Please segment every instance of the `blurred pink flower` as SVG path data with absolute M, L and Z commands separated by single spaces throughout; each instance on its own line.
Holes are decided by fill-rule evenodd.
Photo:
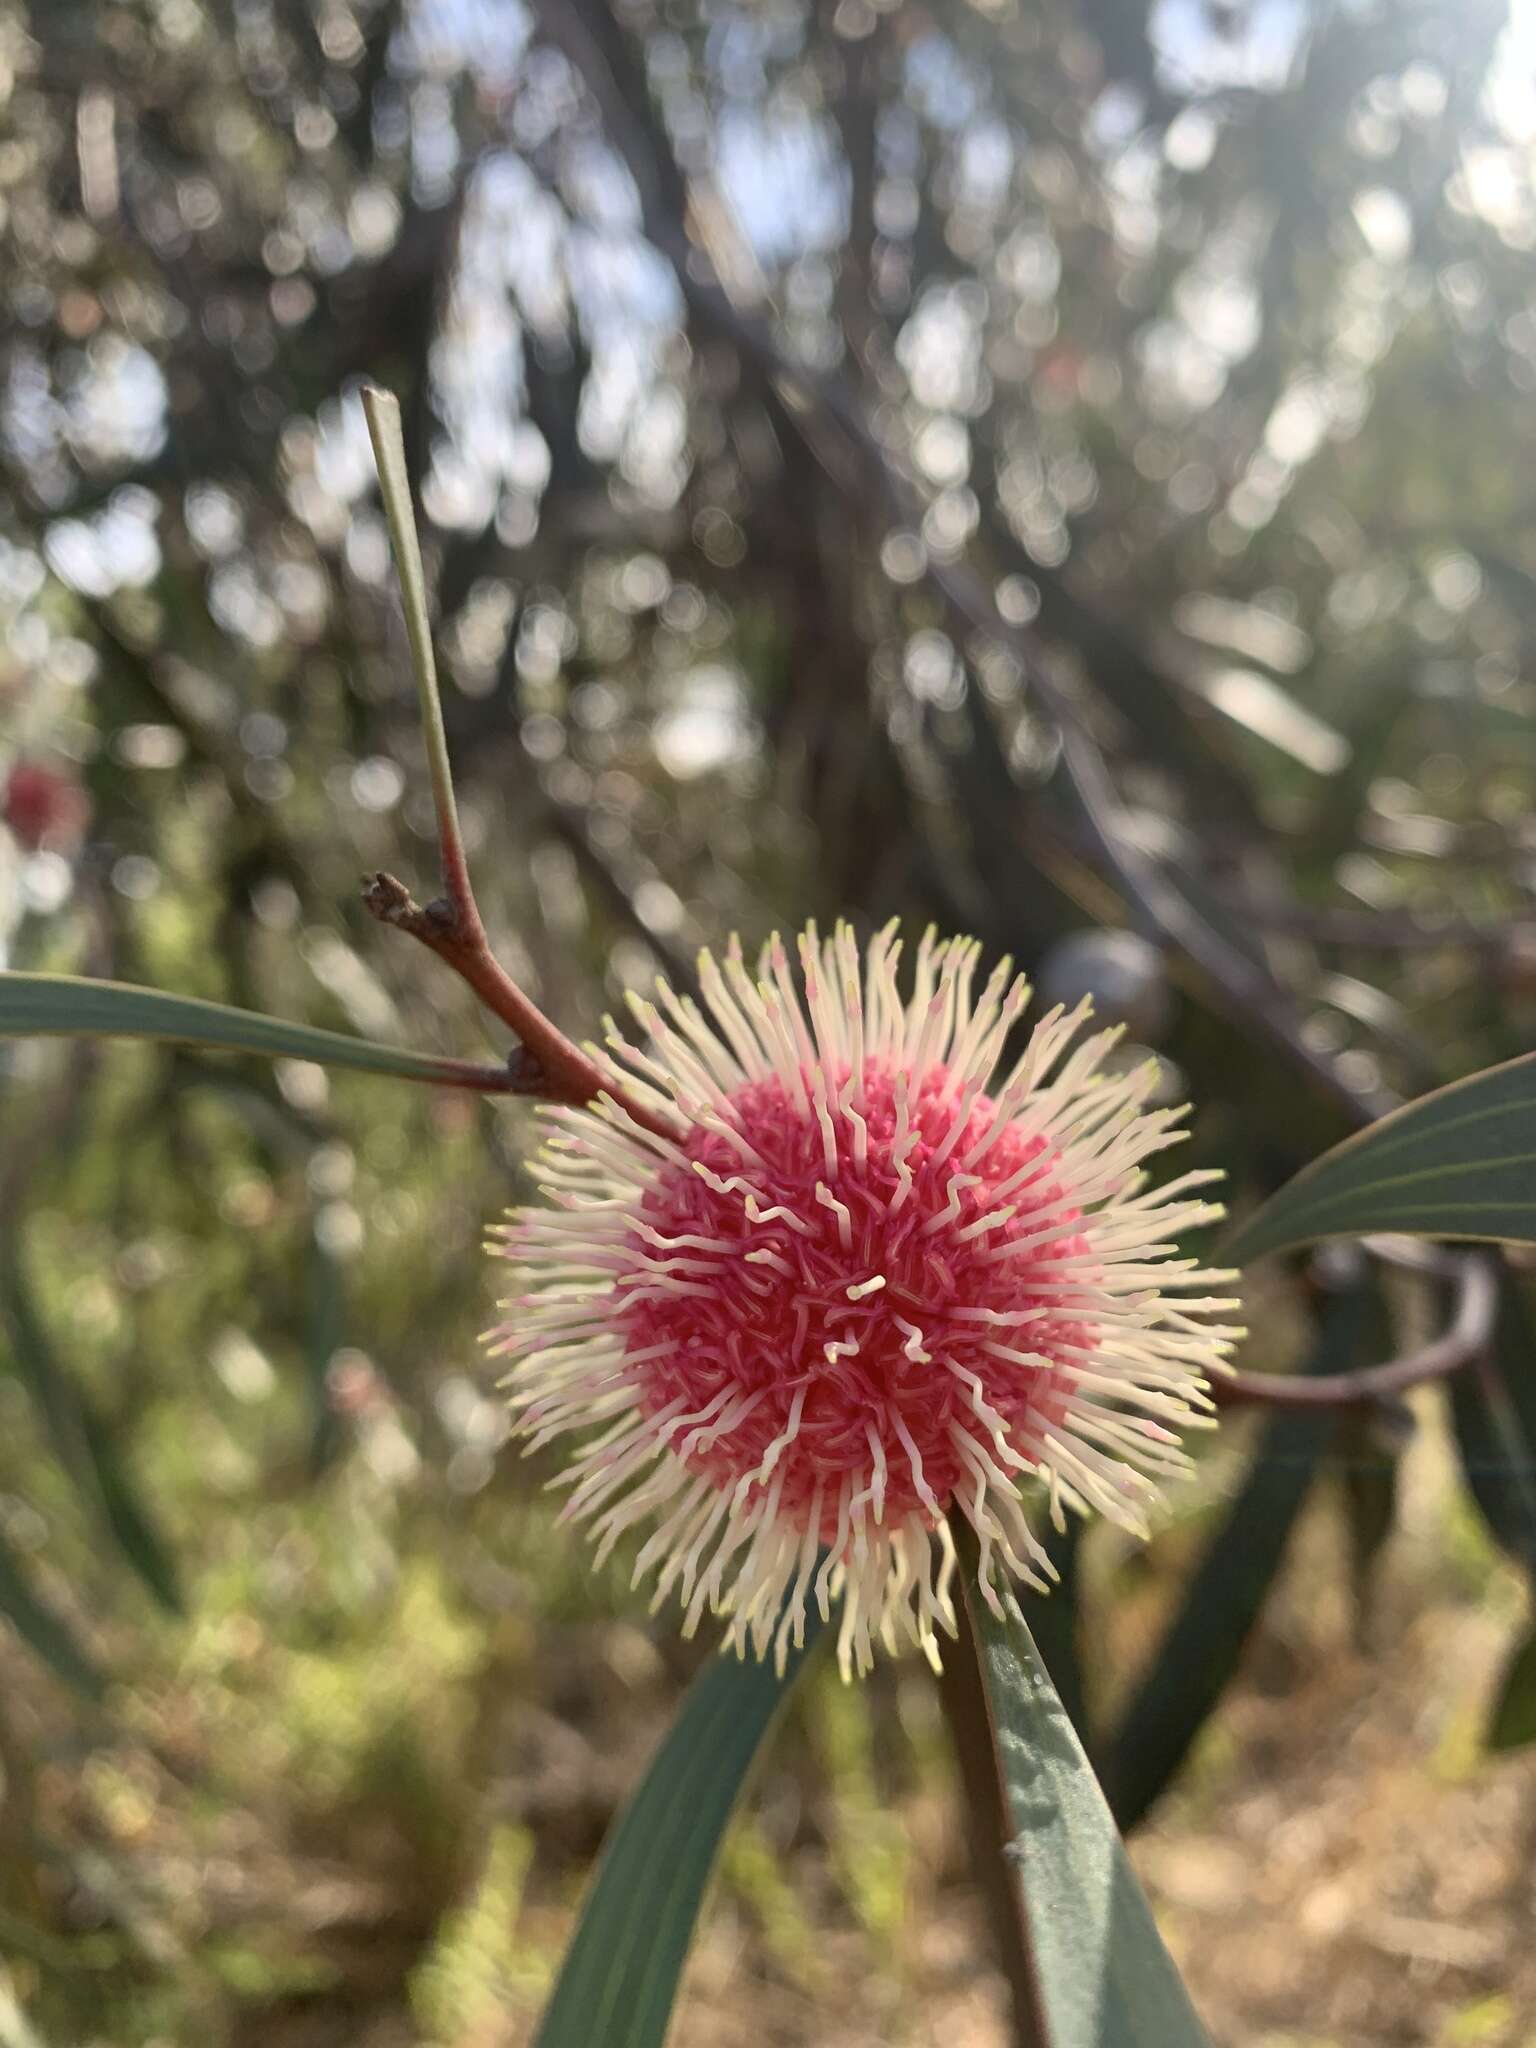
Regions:
M 546 1112 L 561 1128 L 539 1156 L 551 1207 L 514 1210 L 491 1244 L 515 1269 L 491 1352 L 511 1359 L 511 1401 L 530 1450 L 570 1431 L 585 1438 L 559 1482 L 574 1488 L 565 1513 L 591 1522 L 602 1558 L 632 1525 L 655 1519 L 634 1572 L 658 1571 L 657 1604 L 677 1586 L 691 1633 L 707 1609 L 729 1615 L 728 1644 L 782 1660 L 803 1635 L 808 1603 L 841 1605 L 839 1655 L 845 1675 L 906 1635 L 938 1662 L 938 1630 L 954 1631 L 952 1505 L 978 1532 L 985 1597 L 997 1605 L 996 1564 L 1037 1588 L 1052 1575 L 1019 1489 L 1036 1477 L 1058 1525 L 1064 1503 L 1143 1533 L 1159 1480 L 1188 1468 L 1174 1430 L 1210 1412 L 1204 1385 L 1239 1333 L 1215 1319 L 1236 1305 L 1205 1291 L 1231 1278 L 1175 1256 L 1174 1235 L 1221 1213 L 1194 1192 L 1213 1172 L 1144 1190 L 1143 1161 L 1179 1139 L 1182 1110 L 1144 1110 L 1156 1065 L 1105 1069 L 1113 1031 L 1074 1044 L 1089 1007 L 1044 1017 L 994 1093 L 985 1092 L 1029 992 L 1004 961 L 977 996 L 975 943 L 922 939 L 910 995 L 898 993 L 895 925 L 878 934 L 862 964 L 852 931 L 800 938 L 801 987 L 776 937 L 751 977 L 734 943 L 722 966 L 705 953 L 699 981 L 712 1017 L 658 984 L 658 1005 L 630 998 L 648 1043 L 634 1048 L 610 1025 L 604 1072 L 676 1136 L 653 1136 L 612 1100 Z
M 47 847 L 63 854 L 76 851 L 89 821 L 91 804 L 88 795 L 74 777 L 35 761 L 22 758 L 13 763 L 6 778 L 0 812 L 18 842 L 29 852 Z

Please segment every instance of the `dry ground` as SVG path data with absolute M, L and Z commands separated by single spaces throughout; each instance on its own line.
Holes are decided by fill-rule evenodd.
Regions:
M 193 1654 L 154 1697 L 158 1750 L 72 1776 L 47 1765 L 30 1788 L 41 1839 L 75 1841 L 81 1872 L 111 1866 L 128 1880 L 105 1906 L 52 1863 L 0 1862 L 22 1907 L 79 1966 L 17 1952 L 0 1917 L 0 2048 L 518 2048 L 525 2047 L 603 1828 L 659 1737 L 684 1669 L 671 1639 L 621 1620 L 531 1624 L 503 1669 L 472 1630 L 455 1637 L 426 1608 L 392 1624 L 418 1660 L 403 1719 L 416 1746 L 374 1749 L 367 1773 L 322 1783 L 338 1714 L 382 1715 L 392 1668 L 365 1662 L 344 1692 L 319 1691 L 306 1707 L 325 1740 L 308 1751 L 284 1734 L 275 1773 L 257 1753 L 279 1698 L 296 1714 L 296 1670 L 329 1685 L 329 1668 L 270 1644 L 244 1609 L 220 1621 L 219 1678 Z M 1443 1439 L 1428 1427 L 1408 1456 L 1399 1518 L 1361 1647 L 1336 1503 L 1326 1487 L 1299 1529 L 1280 1591 L 1179 1786 L 1135 1839 L 1132 1852 L 1218 2048 L 1536 2048 L 1536 1750 L 1489 1759 L 1479 1741 L 1502 1661 L 1523 1627 L 1522 1594 L 1458 1500 Z M 977 1903 L 935 1688 L 911 1662 L 883 1672 L 872 1695 L 818 1679 L 759 1782 L 690 1966 L 675 2048 L 1010 2048 L 1004 1998 Z M 1149 1643 L 1174 1575 L 1157 1569 L 1121 1605 L 1105 1664 L 1123 1668 Z M 6 1689 L 14 1736 L 49 1746 L 42 1706 Z M 92 1930 L 112 1925 L 129 1961 L 93 1978 Z M 0 1801 L 13 1845 L 30 1822 L 16 1799 Z

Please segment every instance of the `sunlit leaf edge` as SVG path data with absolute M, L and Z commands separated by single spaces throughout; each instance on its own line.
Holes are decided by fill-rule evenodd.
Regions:
M 1136 1879 L 1102 1789 L 1022 1618 L 1011 1600 L 1000 1617 L 978 1591 L 976 1539 L 962 1516 L 952 1518 L 968 1609 L 979 1648 L 1005 1803 L 1015 1834 L 1006 1851 L 1018 1893 L 1039 2004 L 1040 2048 L 1209 2048 L 1209 2043 Z
M 1531 1171 L 1529 1196 L 1464 1200 L 1451 1195 L 1445 1183 L 1472 1175 L 1484 1180 L 1490 1171 L 1536 1166 L 1536 1148 L 1494 1154 L 1479 1160 L 1427 1161 L 1411 1173 L 1361 1179 L 1352 1170 L 1365 1164 L 1372 1173 L 1406 1146 L 1434 1143 L 1434 1139 L 1529 1108 L 1536 1137 L 1536 1053 L 1470 1075 L 1401 1106 L 1315 1159 L 1225 1239 L 1220 1255 L 1235 1262 L 1321 1240 L 1389 1232 L 1457 1240 L 1503 1243 L 1536 1243 L 1536 1170 Z M 1383 1197 L 1384 1191 L 1405 1186 L 1410 1179 L 1434 1184 L 1422 1198 Z M 1460 1115 L 1442 1116 L 1475 1095 L 1493 1091 L 1496 1098 Z

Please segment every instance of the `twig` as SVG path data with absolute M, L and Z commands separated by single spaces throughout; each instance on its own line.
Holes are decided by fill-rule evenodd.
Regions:
M 507 1067 L 515 1092 L 580 1106 L 604 1094 L 617 1101 L 633 1121 L 662 1138 L 676 1133 L 629 1097 L 517 987 L 493 955 L 473 891 L 458 813 L 439 694 L 422 564 L 405 461 L 398 402 L 391 394 L 369 387 L 362 396 L 401 588 L 438 826 L 444 897 L 422 908 L 397 878 L 380 871 L 364 885 L 363 903 L 375 918 L 416 938 L 453 969 L 520 1042 Z
M 1325 946 L 1388 953 L 1458 949 L 1501 954 L 1536 935 L 1536 923 L 1527 917 L 1479 921 L 1437 911 L 1422 914 L 1362 911 L 1282 902 L 1220 886 L 1215 893 L 1235 914 L 1268 930 L 1294 934 Z
M 1403 1270 L 1446 1280 L 1457 1280 L 1465 1256 L 1432 1241 L 1395 1234 L 1371 1234 L 1357 1240 L 1361 1249 L 1381 1263 L 1397 1266 Z
M 1357 1406 L 1393 1398 L 1424 1382 L 1449 1376 L 1483 1354 L 1491 1341 L 1498 1307 L 1498 1293 L 1493 1264 L 1485 1255 L 1471 1254 L 1457 1259 L 1457 1303 L 1451 1323 L 1441 1336 L 1419 1349 L 1383 1364 L 1342 1374 L 1316 1377 L 1243 1373 L 1220 1374 L 1211 1385 L 1212 1396 L 1220 1406 L 1261 1405 L 1292 1408 Z
M 1368 1123 L 1393 1105 L 1390 1098 L 1354 1088 L 1342 1078 L 1336 1064 L 1309 1045 L 1291 999 L 1271 974 L 1228 943 L 1150 857 L 1144 854 L 1117 824 L 1118 803 L 1101 753 L 1080 729 L 1063 728 L 1063 755 L 1083 816 L 1105 866 L 1156 931 L 1179 948 L 1247 1019 L 1254 1031 L 1301 1068 L 1355 1125 Z
M 656 956 L 675 993 L 696 993 L 696 966 L 685 950 L 643 918 L 637 903 L 634 882 L 626 880 L 612 860 L 595 843 L 580 806 L 545 794 L 549 827 L 568 847 L 581 871 L 616 914 Z M 635 867 L 641 866 L 641 857 L 634 856 Z

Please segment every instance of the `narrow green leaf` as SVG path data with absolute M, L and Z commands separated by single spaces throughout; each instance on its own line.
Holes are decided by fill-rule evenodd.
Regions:
M 1505 1671 L 1491 1719 L 1487 1740 L 1490 1750 L 1504 1751 L 1526 1746 L 1536 1740 L 1536 1629 L 1533 1629 L 1517 1647 Z
M 133 1037 L 306 1061 L 416 1081 L 499 1091 L 508 1085 L 502 1070 L 397 1048 L 216 1003 L 118 983 L 51 974 L 0 972 L 0 1037 L 43 1035 Z
M 329 1127 L 316 1117 L 289 1104 L 269 1074 L 244 1072 L 185 1048 L 174 1049 L 167 1078 L 167 1099 L 202 1097 L 220 1104 L 244 1126 L 270 1170 L 304 1159 L 329 1136 Z
M 1398 1455 L 1370 1430 L 1371 1417 L 1346 1420 L 1340 1434 L 1344 1506 L 1356 1645 L 1363 1651 L 1370 1647 L 1377 1604 L 1377 1574 L 1398 1518 Z M 1402 1441 L 1410 1441 L 1413 1433 L 1411 1415 L 1407 1414 Z
M 120 1455 L 112 1430 L 94 1409 L 85 1407 L 81 1413 L 87 1452 L 93 1466 L 104 1518 L 118 1548 L 162 1608 L 169 1614 L 183 1616 L 187 1610 L 175 1561 L 156 1521 L 141 1498 Z
M 368 386 L 362 396 L 397 573 L 417 689 L 435 806 L 443 840 L 462 843 L 438 685 L 424 573 L 414 515 L 399 403 L 392 393 Z
M 1427 1094 L 1388 1114 L 1312 1162 L 1228 1239 L 1222 1255 L 1235 1262 L 1320 1239 L 1376 1233 L 1400 1233 L 1460 1239 L 1536 1242 L 1536 1054 L 1529 1054 Z
M 0 1952 L 8 1961 L 16 1955 L 60 1975 L 73 1976 L 79 1972 L 121 1968 L 125 1959 L 123 1942 L 115 1931 L 97 1930 L 66 1937 L 39 1928 L 28 1918 L 0 1905 Z M 4 2033 L 0 2031 L 0 2048 L 12 2048 Z M 0 1997 L 4 1996 L 4 1976 L 0 1973 Z
M 342 1263 L 326 1245 L 318 1212 L 312 1222 L 308 1255 L 305 1359 L 310 1415 L 309 1470 L 312 1478 L 319 1478 L 335 1459 L 344 1441 L 335 1404 L 331 1373 L 332 1360 L 344 1341 L 346 1321 L 345 1285 Z
M 346 1337 L 345 1267 L 325 1241 L 321 1204 L 311 1214 L 303 1284 L 305 1304 L 303 1355 L 309 1416 L 309 1477 L 318 1478 L 328 1469 L 343 1444 L 329 1367 Z M 222 1071 L 188 1052 L 177 1052 L 173 1080 L 177 1091 L 205 1093 L 228 1109 L 244 1125 L 265 1159 L 291 1164 L 310 1159 L 327 1134 L 326 1126 L 288 1104 L 268 1075 L 254 1079 Z
M 1513 1557 L 1536 1573 L 1536 1337 L 1524 1288 L 1506 1266 L 1499 1275 L 1500 1299 L 1492 1353 L 1455 1375 L 1450 1384 L 1451 1413 L 1460 1459 L 1471 1492 L 1496 1541 Z
M 9 1331 L 11 1357 L 36 1406 L 62 1466 L 69 1473 L 85 1503 L 156 1600 L 169 1612 L 182 1613 L 183 1602 L 172 1557 L 124 1464 L 114 1434 L 60 1360 L 36 1307 L 20 1261 L 14 1238 L 0 1253 L 0 1326 Z
M 7 1540 L 0 1534 L 0 1617 L 9 1623 L 20 1638 L 72 1688 L 93 1703 L 101 1700 L 105 1690 L 105 1679 L 61 1617 L 33 1591 L 24 1567 Z
M 813 1612 L 805 1651 L 792 1654 L 782 1680 L 769 1664 L 718 1657 L 705 1667 L 691 1689 L 676 1720 L 609 1840 L 542 2022 L 534 2048 L 659 2048 L 665 2037 L 683 1964 L 726 1825 L 760 1746 L 808 1656 L 820 1628 Z
M 1295 1408 L 1276 1411 L 1261 1430 L 1249 1474 L 1199 1558 L 1181 1602 L 1104 1753 L 1105 1790 L 1121 1827 L 1135 1827 L 1171 1782 L 1239 1667 L 1244 1648 L 1277 1576 L 1290 1536 L 1338 1420 L 1334 1410 Z M 1368 1324 L 1368 1289 L 1355 1286 L 1327 1300 L 1306 1371 L 1325 1376 L 1349 1369 Z
M 977 1546 L 968 1524 L 958 1515 L 953 1520 L 967 1602 L 980 1651 L 1005 1799 L 1016 1834 L 1008 1849 L 1033 1965 L 1043 2048 L 1206 2048 L 1207 2039 L 1135 1878 L 1103 1793 L 1023 1620 L 1012 1605 L 1005 1619 L 994 1615 L 977 1589 Z
M 1339 1420 L 1335 1451 L 1340 1463 L 1356 1645 L 1364 1652 L 1371 1647 L 1378 1614 L 1378 1573 L 1398 1520 L 1400 1460 L 1415 1434 L 1414 1414 L 1401 1399 L 1363 1410 L 1347 1410 Z
M 1040 1539 L 1059 1575 L 1048 1594 L 1023 1594 L 1020 1606 L 1060 1699 L 1078 1733 L 1088 1741 L 1089 1707 L 1080 1641 L 1083 1618 L 1080 1564 L 1081 1544 L 1086 1525 L 1079 1517 L 1071 1517 L 1062 1531 L 1046 1526 Z

